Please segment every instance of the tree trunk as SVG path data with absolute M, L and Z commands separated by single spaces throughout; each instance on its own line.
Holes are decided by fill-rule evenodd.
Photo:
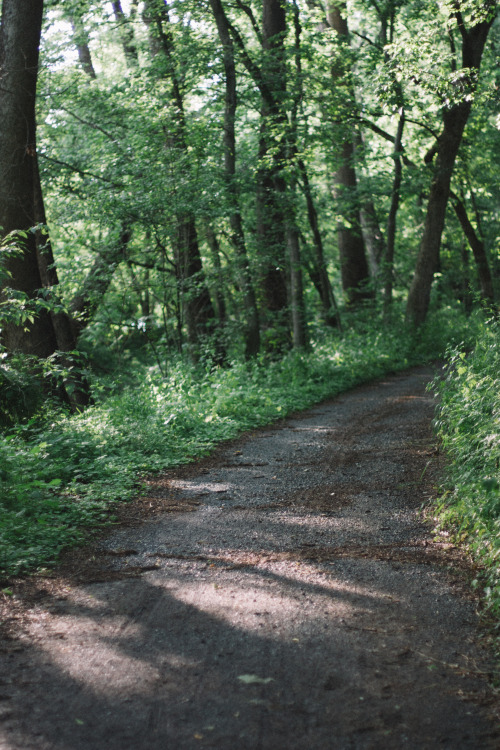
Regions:
M 117 265 L 126 257 L 127 246 L 131 236 L 131 231 L 129 227 L 124 226 L 120 228 L 118 240 L 108 249 L 98 254 L 87 276 L 81 289 L 74 297 L 71 303 L 71 311 L 73 318 L 73 325 L 76 338 L 88 326 L 109 286 Z
M 39 227 L 35 233 L 38 264 L 42 286 L 53 290 L 59 283 L 50 237 L 48 230 Z M 77 340 L 72 320 L 68 314 L 64 312 L 51 313 L 51 315 L 57 342 L 57 348 L 61 351 L 72 351 L 76 349 Z M 34 156 L 34 212 L 35 224 L 45 228 L 47 223 L 37 156 Z
M 286 89 L 286 73 L 283 42 L 286 31 L 285 5 L 279 0 L 262 0 L 262 44 L 263 50 L 262 77 L 269 94 L 262 97 L 259 149 L 259 164 L 257 176 L 257 234 L 260 256 L 263 268 L 261 275 L 261 285 L 267 317 L 265 325 L 274 329 L 273 348 L 284 348 L 289 347 L 288 308 L 288 294 L 285 276 L 287 247 L 285 209 L 280 174 L 286 164 L 286 155 L 282 137 L 281 142 L 277 134 L 282 136 L 286 123 L 282 107 Z
M 174 242 L 174 249 L 176 265 L 179 274 L 178 280 L 184 311 L 191 357 L 196 362 L 200 337 L 210 334 L 213 328 L 215 315 L 204 275 L 197 234 L 194 212 L 188 207 L 176 214 L 176 228 Z M 146 0 L 144 19 L 148 27 L 152 51 L 156 54 L 163 54 L 171 87 L 171 105 L 175 112 L 177 125 L 169 135 L 170 141 L 184 155 L 188 156 L 188 145 L 186 139 L 186 123 L 182 93 L 176 70 L 174 57 L 175 49 L 170 27 L 170 21 L 166 4 L 157 4 L 152 0 Z
M 360 205 L 359 212 L 360 224 L 366 250 L 369 269 L 372 280 L 377 279 L 379 272 L 379 266 L 385 252 L 385 244 L 378 217 L 372 197 L 369 192 L 364 192 L 360 197 Z M 354 137 L 355 143 L 355 154 L 357 163 L 365 164 L 363 135 L 359 128 L 356 128 Z
M 34 203 L 35 187 L 36 145 L 35 105 L 39 49 L 43 8 L 43 0 L 3 0 L 0 34 L 0 74 L 2 83 L 0 90 L 0 221 L 3 237 L 14 231 L 28 230 L 36 224 Z M 57 348 L 56 337 L 50 314 L 43 310 L 32 321 L 21 325 L 6 321 L 2 327 L 2 342 L 9 352 L 15 351 L 45 357 L 51 355 Z M 37 259 L 36 235 L 28 231 L 26 239 L 22 239 L 23 252 L 10 257 L 4 262 L 4 268 L 10 276 L 2 281 L 2 288 L 9 287 L 26 295 L 33 301 L 42 285 Z
M 401 111 L 396 134 L 393 153 L 394 165 L 394 176 L 393 181 L 391 203 L 387 221 L 386 244 L 386 249 L 383 272 L 384 276 L 384 316 L 388 317 L 392 302 L 392 298 L 394 274 L 394 260 L 396 233 L 396 218 L 400 200 L 400 192 L 402 176 L 402 163 L 401 158 L 402 142 L 402 138 L 405 120 L 404 107 Z
M 215 271 L 214 276 L 215 285 L 211 285 L 215 304 L 215 310 L 217 317 L 217 325 L 212 334 L 214 341 L 213 347 L 217 364 L 221 366 L 227 362 L 227 351 L 224 339 L 224 335 L 227 322 L 227 312 L 223 289 L 224 289 L 222 268 L 220 258 L 220 248 L 218 239 L 209 221 L 204 224 L 205 234 Z
M 245 356 L 249 358 L 257 354 L 260 347 L 259 317 L 255 293 L 252 281 L 246 248 L 239 199 L 239 192 L 236 179 L 236 150 L 235 123 L 237 102 L 236 73 L 233 42 L 229 30 L 227 18 L 220 0 L 209 0 L 217 27 L 220 41 L 223 48 L 223 60 L 226 80 L 223 141 L 224 151 L 224 164 L 232 243 L 236 254 L 238 277 L 242 289 L 245 312 Z
M 341 322 L 338 308 L 328 274 L 324 253 L 322 237 L 320 232 L 317 212 L 313 199 L 307 171 L 306 167 L 302 159 L 298 159 L 298 164 L 307 208 L 308 220 L 313 237 L 313 244 L 315 255 L 312 273 L 314 277 L 313 282 L 318 291 L 321 301 L 324 320 L 327 325 L 334 328 L 341 328 Z
M 129 19 L 124 12 L 120 0 L 112 0 L 112 5 L 114 14 L 118 27 L 119 36 L 124 53 L 127 66 L 130 70 L 136 69 L 138 62 L 138 57 L 137 48 L 135 42 L 133 30 Z
M 370 278 L 361 224 L 356 174 L 354 164 L 355 150 L 354 135 L 352 131 L 344 138 L 339 151 L 338 164 L 334 179 L 334 196 L 339 205 L 344 221 L 339 221 L 337 228 L 342 284 L 347 304 L 354 305 L 373 296 L 369 286 Z M 349 32 L 345 12 L 345 1 L 337 4 L 331 3 L 327 4 L 327 19 L 329 26 L 335 30 L 341 39 L 349 40 Z M 331 69 L 334 81 L 341 79 L 350 72 L 340 65 L 340 69 Z M 351 97 L 354 101 L 353 86 L 349 86 Z
M 370 299 L 373 295 L 369 288 L 370 278 L 359 214 L 359 209 L 357 201 L 357 183 L 354 165 L 354 147 L 351 140 L 346 140 L 342 145 L 340 160 L 340 165 L 335 172 L 335 182 L 334 195 L 339 205 L 340 211 L 344 220 L 338 223 L 337 232 L 341 271 L 342 287 L 348 305 L 355 305 L 364 300 Z
M 480 288 L 481 297 L 486 305 L 493 307 L 495 303 L 495 299 L 492 276 L 484 244 L 474 229 L 467 214 L 466 208 L 463 202 L 456 194 L 452 194 L 452 204 L 465 236 L 471 248 L 476 266 Z
M 46 229 L 38 228 L 35 234 L 37 258 L 40 276 L 43 287 L 50 289 L 49 296 L 52 303 L 56 303 L 54 289 L 59 283 L 50 237 Z M 91 401 L 90 386 L 85 376 L 71 365 L 75 363 L 67 357 L 62 356 L 62 362 L 72 374 L 65 395 L 72 408 L 77 409 L 88 406 Z M 77 347 L 77 335 L 74 322 L 66 311 L 57 312 L 51 311 L 50 314 L 57 342 L 57 349 L 62 352 L 74 352 Z M 37 225 L 45 227 L 47 223 L 37 156 L 35 156 L 34 167 L 34 213 Z
M 63 10 L 71 25 L 73 32 L 73 39 L 78 55 L 79 61 L 84 72 L 92 79 L 96 79 L 96 75 L 89 46 L 89 36 L 84 26 L 80 11 L 75 4 L 67 9 Z
M 294 348 L 298 348 L 302 349 L 308 346 L 308 340 L 303 299 L 303 290 L 301 256 L 298 231 L 294 225 L 287 228 L 287 243 L 290 262 L 290 302 L 292 318 L 293 344 Z
M 407 301 L 406 320 L 411 326 L 418 326 L 424 323 L 429 308 L 432 283 L 438 265 L 441 240 L 450 190 L 451 178 L 456 158 L 472 105 L 472 95 L 476 84 L 475 80 L 479 72 L 482 55 L 489 30 L 494 18 L 493 3 L 484 2 L 483 10 L 491 9 L 492 17 L 479 23 L 467 31 L 459 11 L 455 15 L 462 37 L 462 68 L 464 72 L 460 85 L 467 85 L 469 95 L 443 112 L 443 127 L 437 146 L 435 163 L 428 201 L 425 223 L 415 270 Z

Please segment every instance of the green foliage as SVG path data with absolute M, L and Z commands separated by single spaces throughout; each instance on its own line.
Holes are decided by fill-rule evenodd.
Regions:
M 487 605 L 497 622 L 500 621 L 500 380 L 500 325 L 492 320 L 483 329 L 471 354 L 463 345 L 451 351 L 445 379 L 436 382 L 441 397 L 436 426 L 449 459 L 449 485 L 442 497 L 438 511 L 440 528 L 451 527 L 457 539 L 468 547 L 474 557 L 481 565 L 481 573 L 476 581 L 484 590 Z
M 11 425 L 17 421 L 21 421 L 30 417 L 40 408 L 42 401 L 42 391 L 41 384 L 26 365 L 26 357 L 17 356 L 8 359 L 4 353 L 0 358 L 0 425 Z
M 463 338 L 463 322 L 450 310 L 425 328 L 418 339 L 410 340 L 400 323 L 382 332 L 365 318 L 351 319 L 349 332 L 343 338 L 333 337 L 315 346 L 311 353 L 292 352 L 278 360 L 261 359 L 248 363 L 237 361 L 229 368 L 194 368 L 181 360 L 171 366 L 167 377 L 158 368 L 135 365 L 135 385 L 129 375 L 122 389 L 114 378 L 112 388 L 103 383 L 96 387 L 96 404 L 81 414 L 69 416 L 63 412 L 49 414 L 21 425 L 0 437 L 0 574 L 7 575 L 52 563 L 62 548 L 80 542 L 92 526 L 110 522 L 114 503 L 132 498 L 139 490 L 141 476 L 184 463 L 209 452 L 216 444 L 243 431 L 277 420 L 369 379 L 441 355 L 452 332 Z

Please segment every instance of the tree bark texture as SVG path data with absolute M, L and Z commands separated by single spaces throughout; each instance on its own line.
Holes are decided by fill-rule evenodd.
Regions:
M 36 143 L 35 104 L 40 36 L 44 0 L 3 0 L 0 36 L 0 222 L 2 237 L 16 230 L 28 230 L 36 224 L 34 197 L 35 191 Z M 34 322 L 26 325 L 4 324 L 2 331 L 2 343 L 9 350 L 45 357 L 53 353 L 57 347 L 56 337 L 49 313 L 43 310 L 35 317 Z M 37 258 L 36 234 L 28 231 L 27 239 L 22 239 L 23 253 L 7 259 L 4 266 L 10 277 L 4 280 L 3 285 L 26 294 L 32 300 L 42 285 Z
M 261 286 L 267 317 L 266 326 L 278 324 L 282 332 L 280 345 L 286 346 L 288 337 L 285 333 L 288 297 L 285 275 L 287 245 L 285 211 L 280 173 L 285 166 L 286 155 L 283 143 L 276 139 L 276 132 L 282 133 L 287 124 L 282 107 L 286 89 L 286 72 L 283 43 L 286 32 L 285 5 L 279 0 L 262 0 L 262 37 L 263 59 L 261 71 L 267 94 L 262 96 L 259 154 L 259 165 L 257 177 L 257 234 L 260 258 L 262 263 Z

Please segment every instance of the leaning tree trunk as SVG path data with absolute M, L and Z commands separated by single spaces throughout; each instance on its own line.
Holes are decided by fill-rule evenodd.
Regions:
M 432 283 L 438 265 L 441 240 L 443 231 L 453 169 L 464 131 L 472 106 L 471 98 L 475 87 L 484 48 L 489 30 L 494 19 L 496 3 L 491 0 L 486 0 L 480 9 L 484 19 L 467 31 L 459 11 L 455 16 L 462 38 L 462 64 L 463 76 L 460 80 L 461 87 L 468 82 L 469 95 L 443 112 L 443 127 L 436 149 L 436 157 L 428 201 L 425 223 L 415 270 L 407 301 L 406 320 L 411 326 L 420 326 L 425 320 L 429 308 Z
M 456 194 L 452 194 L 452 204 L 465 236 L 471 248 L 476 266 L 482 300 L 488 306 L 493 307 L 495 303 L 495 297 L 492 276 L 484 243 L 475 230 L 471 223 L 464 202 Z
M 307 171 L 304 161 L 298 158 L 298 166 L 303 188 L 304 197 L 306 201 L 308 220 L 313 238 L 314 259 L 310 273 L 313 283 L 317 290 L 320 297 L 324 322 L 332 328 L 341 328 L 340 315 L 328 273 L 324 252 L 322 236 L 319 227 L 318 215 L 314 201 Z

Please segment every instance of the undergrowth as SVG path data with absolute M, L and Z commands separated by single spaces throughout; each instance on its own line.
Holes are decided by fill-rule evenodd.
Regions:
M 352 331 L 314 346 L 308 353 L 291 352 L 279 361 L 257 360 L 250 363 L 235 362 L 227 369 L 194 368 L 181 361 L 170 365 L 168 377 L 155 366 L 136 372 L 136 385 L 105 390 L 95 385 L 96 404 L 77 416 L 51 412 L 46 404 L 45 415 L 5 430 L 0 439 L 0 575 L 5 577 L 52 564 L 64 547 L 82 542 L 93 527 L 113 522 L 113 506 L 139 493 L 140 477 L 178 465 L 208 453 L 217 444 L 251 428 L 269 423 L 383 374 L 442 356 L 450 337 L 464 338 L 464 321 L 450 310 L 435 314 L 418 336 L 411 337 L 401 324 L 378 330 L 364 320 L 352 321 Z
M 439 528 L 452 530 L 455 540 L 468 549 L 479 566 L 479 573 L 473 585 L 483 588 L 487 610 L 496 624 L 496 634 L 500 645 L 500 325 L 492 321 L 483 327 L 472 353 L 468 354 L 462 345 L 450 351 L 447 376 L 434 384 L 440 392 L 440 404 L 436 421 L 437 430 L 449 459 L 448 482 L 444 488 L 438 509 Z

